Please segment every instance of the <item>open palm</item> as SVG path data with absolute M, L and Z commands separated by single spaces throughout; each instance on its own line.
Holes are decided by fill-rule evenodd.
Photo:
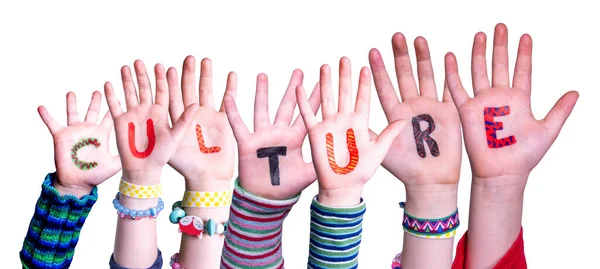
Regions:
M 268 109 L 268 82 L 266 74 L 259 74 L 257 78 L 254 112 L 254 132 L 250 133 L 241 118 L 234 100 L 231 96 L 225 96 L 225 106 L 228 118 L 238 144 L 239 161 L 240 185 L 244 189 L 262 197 L 270 199 L 288 199 L 295 196 L 317 179 L 312 163 L 307 163 L 303 160 L 302 151 L 302 145 L 306 134 L 306 130 L 299 115 L 293 123 L 291 123 L 296 105 L 295 87 L 302 84 L 303 76 L 301 70 L 295 70 L 280 105 L 272 125 L 270 121 Z M 278 167 L 271 166 L 269 157 L 257 157 L 262 153 L 271 150 L 277 150 Z M 314 89 L 310 99 L 311 110 L 317 112 L 320 98 L 318 88 Z M 275 175 L 275 169 L 280 178 L 279 182 L 273 182 L 273 175 Z
M 162 65 L 156 65 L 155 69 L 156 83 L 156 102 L 153 101 L 150 83 L 144 64 L 138 60 L 134 64 L 139 90 L 139 100 L 129 67 L 125 66 L 120 70 L 126 99 L 127 112 L 123 112 L 114 92 L 110 82 L 105 83 L 105 92 L 107 100 L 114 122 L 118 147 L 124 172 L 137 172 L 160 171 L 171 157 L 185 133 L 198 106 L 190 105 L 171 129 L 169 126 L 167 108 L 169 100 L 167 87 L 166 73 Z
M 182 75 L 181 88 L 175 68 L 170 68 L 167 74 L 170 98 L 169 107 L 171 122 L 175 123 L 183 112 L 185 104 L 186 107 L 198 101 L 200 106 L 194 115 L 193 122 L 186 131 L 185 136 L 169 163 L 172 167 L 184 176 L 187 180 L 188 187 L 195 190 L 206 189 L 197 185 L 210 184 L 207 180 L 220 180 L 228 186 L 233 174 L 235 147 L 235 140 L 225 112 L 224 103 L 218 112 L 215 108 L 214 104 L 212 86 L 212 67 L 210 59 L 202 59 L 201 66 L 199 88 L 199 98 L 197 92 L 195 70 L 195 58 L 189 55 L 184 61 Z M 232 72 L 228 77 L 225 95 L 235 97 L 237 84 L 236 75 Z
M 405 121 L 398 121 L 391 124 L 384 130 L 380 136 L 371 139 L 368 129 L 371 75 L 367 66 L 361 70 L 355 108 L 353 110 L 350 60 L 344 57 L 340 61 L 338 110 L 336 114 L 332 90 L 330 69 L 329 65 L 322 65 L 320 72 L 320 88 L 321 92 L 323 121 L 319 123 L 310 108 L 302 87 L 298 87 L 297 94 L 301 112 L 309 135 L 313 160 L 319 181 L 320 194 L 329 191 L 333 192 L 343 189 L 355 189 L 359 197 L 363 186 L 372 176 L 380 165 L 387 152 L 392 141 L 400 132 L 405 125 Z
M 112 117 L 107 113 L 100 125 L 97 124 L 98 114 L 102 97 L 101 93 L 96 91 L 93 96 L 84 122 L 79 121 L 76 97 L 72 91 L 67 94 L 67 126 L 62 126 L 52 118 L 46 109 L 42 106 L 38 107 L 38 112 L 52 134 L 55 148 L 54 152 L 57 175 L 57 179 L 62 185 L 90 189 L 114 175 L 122 168 L 118 156 L 111 156 L 109 152 L 109 135 L 112 129 Z
M 392 41 L 396 74 L 402 103 L 398 98 L 389 77 L 380 53 L 375 49 L 370 52 L 369 59 L 379 99 L 389 123 L 402 119 L 413 122 L 412 126 L 407 127 L 394 141 L 382 164 L 384 168 L 406 184 L 457 184 L 460 176 L 460 167 L 462 152 L 462 141 L 459 115 L 448 90 L 444 88 L 443 101 L 439 102 L 435 83 L 428 45 L 426 40 L 420 37 L 415 40 L 415 46 L 419 84 L 418 91 L 413 74 L 406 39 L 400 32 L 393 36 Z M 425 137 L 418 135 L 419 131 L 429 131 Z M 426 140 L 428 135 L 432 139 L 429 145 Z
M 455 56 L 450 53 L 446 56 L 446 70 L 448 85 L 454 101 L 459 110 L 465 138 L 466 149 L 470 159 L 474 178 L 492 178 L 500 176 L 515 176 L 519 178 L 526 176 L 538 164 L 558 135 L 564 123 L 570 114 L 578 97 L 577 92 L 568 92 L 560 98 L 544 119 L 536 120 L 532 114 L 531 104 L 532 41 L 530 35 L 523 35 L 520 40 L 512 87 L 510 83 L 508 66 L 508 33 L 505 24 L 498 24 L 495 29 L 492 65 L 492 81 L 491 86 L 487 75 L 486 58 L 486 37 L 484 33 L 478 33 L 474 40 L 472 60 L 472 73 L 474 98 L 470 98 L 461 83 Z

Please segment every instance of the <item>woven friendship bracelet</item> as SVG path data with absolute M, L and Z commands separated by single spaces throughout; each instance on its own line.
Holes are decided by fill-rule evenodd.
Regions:
M 184 207 L 211 208 L 218 207 L 226 207 L 230 206 L 232 197 L 232 191 L 228 190 L 223 191 L 202 192 L 196 191 L 186 191 L 183 198 L 181 202 L 181 206 Z
M 446 217 L 437 219 L 424 219 L 413 217 L 405 212 L 402 223 L 404 231 L 414 236 L 431 239 L 440 239 L 451 238 L 455 236 L 456 230 L 460 224 L 458 209 L 450 215 Z M 405 203 L 400 203 L 400 207 L 404 208 Z
M 154 198 L 159 197 L 162 193 L 162 187 L 160 184 L 148 186 L 136 185 L 125 181 L 121 179 L 119 187 L 119 192 L 126 196 L 134 198 L 145 199 Z

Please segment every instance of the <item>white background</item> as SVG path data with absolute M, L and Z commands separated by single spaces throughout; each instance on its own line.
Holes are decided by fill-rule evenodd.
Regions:
M 531 174 L 526 193 L 524 219 L 526 254 L 531 268 L 587 268 L 598 263 L 600 235 L 597 228 L 599 211 L 598 138 L 599 63 L 600 59 L 598 33 L 600 22 L 596 9 L 584 1 L 475 1 L 463 4 L 422 1 L 364 1 L 359 5 L 344 1 L 312 1 L 288 2 L 244 1 L 240 3 L 225 1 L 163 2 L 159 4 L 152 1 L 103 1 L 92 4 L 75 1 L 3 1 L 0 5 L 0 114 L 2 118 L 0 137 L 2 184 L 1 188 L 2 268 L 20 268 L 18 256 L 44 176 L 54 170 L 52 138 L 35 110 L 42 103 L 58 121 L 65 124 L 65 94 L 70 90 L 77 92 L 81 118 L 94 90 L 101 90 L 105 81 L 112 81 L 122 99 L 118 68 L 141 58 L 149 67 L 158 62 L 180 69 L 184 56 L 208 57 L 213 60 L 216 97 L 223 93 L 227 72 L 236 71 L 238 75 L 238 105 L 247 124 L 251 124 L 255 77 L 260 72 L 268 73 L 270 82 L 270 111 L 274 113 L 294 68 L 301 68 L 305 73 L 305 85 L 311 89 L 318 77 L 319 65 L 329 63 L 337 75 L 337 62 L 342 55 L 352 59 L 355 86 L 359 68 L 368 64 L 368 50 L 374 47 L 380 49 L 388 67 L 392 67 L 391 35 L 398 31 L 404 32 L 412 47 L 412 40 L 420 34 L 429 40 L 437 81 L 441 84 L 443 77 L 443 55 L 450 50 L 456 53 L 463 81 L 470 91 L 470 52 L 474 34 L 479 31 L 487 32 L 490 45 L 495 24 L 502 21 L 508 25 L 511 62 L 515 60 L 518 38 L 523 33 L 530 33 L 534 41 L 534 61 L 532 102 L 534 115 L 540 120 L 565 91 L 579 90 L 581 97 L 562 133 L 542 161 Z M 364 223 L 360 260 L 361 268 L 389 268 L 392 257 L 402 248 L 401 220 L 402 212 L 396 204 L 405 198 L 403 185 L 382 168 L 363 191 L 368 207 Z M 86 223 L 80 238 L 72 268 L 106 268 L 113 247 L 116 218 L 111 201 L 117 189 L 119 174 L 99 186 L 100 197 Z M 316 190 L 315 184 L 308 188 L 285 222 L 284 237 L 284 254 L 287 268 L 306 268 L 309 236 L 309 203 Z M 166 269 L 170 255 L 178 250 L 180 237 L 175 226 L 167 221 L 168 212 L 159 217 L 159 246 L 164 254 Z M 462 235 L 467 228 L 470 182 L 469 161 L 464 153 L 459 203 L 463 224 L 457 234 Z M 162 181 L 166 188 L 165 201 L 169 205 L 181 196 L 184 187 L 182 178 L 167 166 Z M 380 132 L 387 124 L 376 96 L 373 91 L 370 127 Z

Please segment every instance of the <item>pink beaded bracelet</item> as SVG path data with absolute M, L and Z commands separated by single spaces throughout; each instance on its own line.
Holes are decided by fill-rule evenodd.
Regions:
M 184 269 L 178 262 L 179 253 L 175 253 L 171 258 L 170 263 L 170 265 L 172 269 Z

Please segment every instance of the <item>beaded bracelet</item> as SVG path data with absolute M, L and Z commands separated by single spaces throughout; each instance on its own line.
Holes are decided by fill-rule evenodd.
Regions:
M 226 220 L 224 223 L 218 223 L 211 219 L 205 222 L 200 218 L 196 216 L 186 215 L 186 213 L 181 207 L 181 201 L 179 201 L 174 203 L 172 207 L 173 211 L 171 213 L 169 217 L 170 222 L 174 224 L 179 224 L 179 232 L 198 237 L 200 239 L 202 239 L 204 231 L 211 237 L 216 234 L 219 235 L 223 235 L 227 229 L 228 223 Z
M 458 209 L 450 215 L 446 217 L 437 219 L 423 219 L 412 216 L 404 212 L 402 224 L 404 231 L 414 236 L 431 239 L 442 239 L 454 237 L 456 233 L 456 230 L 460 224 Z M 405 203 L 401 202 L 399 207 L 403 208 L 405 207 Z
M 120 204 L 119 200 L 121 193 L 117 193 L 113 202 L 114 207 L 117 211 L 117 214 L 122 218 L 128 217 L 134 220 L 138 220 L 142 218 L 147 217 L 156 218 L 160 212 L 164 209 L 164 202 L 159 197 L 157 206 L 155 207 L 144 210 L 135 210 L 127 208 Z
M 403 252 L 399 252 L 393 259 L 392 262 L 391 269 L 402 269 L 401 263 L 402 253 Z
M 184 269 L 179 263 L 179 253 L 175 253 L 171 258 L 170 261 L 170 265 L 172 269 Z

